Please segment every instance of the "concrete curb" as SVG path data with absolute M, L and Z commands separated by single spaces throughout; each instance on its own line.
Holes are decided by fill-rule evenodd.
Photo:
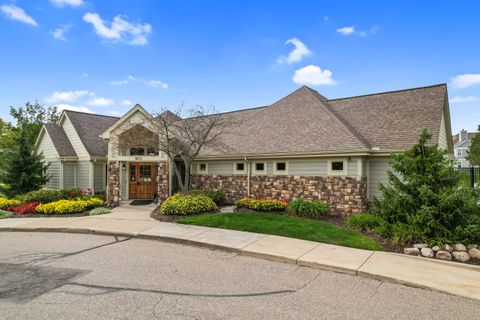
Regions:
M 196 237 L 209 231 L 216 232 L 214 228 L 190 237 L 182 238 L 164 235 L 148 234 L 153 228 L 137 232 L 120 232 L 97 228 L 53 227 L 12 225 L 10 226 L 0 227 L 0 232 L 47 232 L 104 235 L 125 237 L 160 241 L 236 253 L 240 255 L 319 269 L 396 283 L 417 288 L 428 289 L 456 295 L 480 301 L 480 287 L 471 283 L 472 279 L 480 279 L 480 267 L 417 257 L 406 256 L 398 254 L 362 250 L 329 245 L 296 239 L 275 236 L 255 234 L 251 233 L 253 239 L 245 245 L 236 247 L 215 243 L 211 241 L 195 239 Z M 459 283 L 448 281 L 444 287 L 438 284 L 433 284 L 416 277 L 426 273 L 421 269 L 417 270 L 418 275 L 409 275 L 408 272 L 414 267 L 399 267 L 398 261 L 394 263 L 394 272 L 385 272 L 375 264 L 372 269 L 372 258 L 378 259 L 387 259 L 398 260 L 414 266 L 418 264 L 421 268 L 430 267 L 439 270 L 444 274 L 452 273 L 459 277 L 459 273 L 463 273 L 463 278 L 459 279 Z M 358 251 L 362 254 L 353 265 L 346 263 L 342 264 L 342 259 L 329 263 L 330 259 L 306 259 L 307 256 L 314 256 L 316 249 L 322 254 L 330 247 L 334 250 L 345 251 L 350 258 L 348 249 L 354 253 Z M 263 247 L 259 247 L 259 243 L 268 242 L 279 239 L 285 243 L 294 243 L 290 251 L 295 252 L 295 256 L 287 254 L 277 254 L 270 252 Z M 280 243 L 276 251 L 285 249 Z

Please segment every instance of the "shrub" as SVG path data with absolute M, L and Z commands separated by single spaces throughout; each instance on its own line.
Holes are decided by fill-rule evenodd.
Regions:
M 469 224 L 471 225 L 467 225 L 464 227 L 457 227 L 455 230 L 455 234 L 456 240 L 462 243 L 471 244 L 479 244 L 480 242 L 480 224 Z
M 313 217 L 317 217 L 323 215 L 328 214 L 329 210 L 328 206 L 325 202 L 305 200 L 306 199 L 295 199 L 289 203 L 287 207 L 287 212 L 289 215 L 298 216 Z
M 110 212 L 112 211 L 107 208 L 102 207 L 98 207 L 93 209 L 92 209 L 89 214 L 90 216 L 97 215 L 105 214 L 112 213 Z
M 10 211 L 15 213 L 19 215 L 31 214 L 35 214 L 37 206 L 41 204 L 38 202 L 31 202 L 29 203 L 23 203 L 17 206 L 7 208 L 7 211 Z
M 249 202 L 249 208 L 254 210 L 265 211 L 284 211 L 287 205 L 286 203 L 280 200 L 267 199 L 263 200 L 258 200 L 254 199 Z
M 103 200 L 95 198 L 91 198 L 86 200 L 81 199 L 67 200 L 60 200 L 52 202 L 46 204 L 42 204 L 38 205 L 36 209 L 38 213 L 49 215 L 50 214 L 55 214 L 59 215 L 64 214 L 68 214 L 81 213 L 88 209 L 89 209 L 103 205 Z
M 86 205 L 86 209 L 91 209 L 93 208 L 102 206 L 104 203 L 104 201 L 100 199 L 95 197 L 93 197 L 83 200 L 76 200 L 79 201 L 83 201 Z
M 228 203 L 226 195 L 223 191 L 216 189 L 200 189 L 198 190 L 193 190 L 192 189 L 191 194 L 196 195 L 203 195 L 208 197 L 214 201 L 216 205 L 224 205 Z
M 0 219 L 9 218 L 12 216 L 12 213 L 4 210 L 0 210 Z
M 162 214 L 169 215 L 180 215 L 195 214 L 213 211 L 217 209 L 215 202 L 210 198 L 206 196 L 200 195 L 187 195 L 177 194 L 167 198 L 162 204 L 160 210 Z
M 63 199 L 65 199 L 64 194 L 62 190 L 46 189 L 42 189 L 40 190 L 32 191 L 21 196 L 20 195 L 20 199 L 24 202 L 37 202 L 46 203 L 56 201 Z
M 253 198 L 245 197 L 243 198 L 238 200 L 233 203 L 238 207 L 244 208 L 248 208 L 249 207 L 249 203 L 253 200 Z
M 16 206 L 20 204 L 20 202 L 19 200 L 3 198 L 0 198 L 0 209 L 3 210 L 7 209 L 7 208 Z
M 390 163 L 395 172 L 388 171 L 389 186 L 380 185 L 382 198 L 373 200 L 372 212 L 381 217 L 388 223 L 393 225 L 392 231 L 395 242 L 404 243 L 419 241 L 455 240 L 455 231 L 458 227 L 463 228 L 471 223 L 475 216 L 478 217 L 480 209 L 478 204 L 479 194 L 473 189 L 461 187 L 457 176 L 448 159 L 445 158 L 445 151 L 430 143 L 431 136 L 427 131 L 423 130 L 416 145 L 402 153 L 394 155 Z
M 369 214 L 356 214 L 347 218 L 347 224 L 350 228 L 362 231 L 373 231 L 376 229 L 381 227 L 387 223 L 381 218 L 381 217 Z

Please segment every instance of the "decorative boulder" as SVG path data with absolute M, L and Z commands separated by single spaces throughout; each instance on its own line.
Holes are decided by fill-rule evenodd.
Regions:
M 464 251 L 456 251 L 452 252 L 453 259 L 460 262 L 466 262 L 471 259 L 468 253 Z
M 421 254 L 423 257 L 432 258 L 434 257 L 434 253 L 432 249 L 428 248 L 422 248 L 421 250 Z
M 418 256 L 420 254 L 420 250 L 417 248 L 404 248 L 404 254 L 409 255 Z
M 450 252 L 450 254 L 453 250 L 453 247 L 451 245 L 447 244 L 444 246 L 444 250 Z
M 467 251 L 467 247 L 466 249 L 465 245 L 461 244 L 455 244 L 453 247 L 455 252 L 456 251 L 462 251 L 466 252 Z
M 480 259 L 480 250 L 476 248 L 471 248 L 468 252 L 469 256 L 474 259 Z
M 476 244 L 470 244 L 467 246 L 467 250 L 469 250 L 473 248 L 477 249 L 480 247 Z
M 434 252 L 437 252 L 441 250 L 442 249 L 438 246 L 433 246 L 432 249 Z
M 450 252 L 446 251 L 438 251 L 436 254 L 436 258 L 439 259 L 443 260 L 450 261 L 452 260 L 452 256 Z
M 428 246 L 425 244 L 414 244 L 413 247 L 419 249 L 419 250 L 423 248 L 425 248 Z

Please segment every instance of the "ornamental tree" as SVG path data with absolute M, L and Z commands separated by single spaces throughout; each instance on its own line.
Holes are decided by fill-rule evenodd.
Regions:
M 471 145 L 468 152 L 467 158 L 470 162 L 472 166 L 480 166 L 480 124 L 478 127 L 477 133 L 472 140 Z
M 421 133 L 417 144 L 404 152 L 394 155 L 390 163 L 393 169 L 388 171 L 388 185 L 379 185 L 383 197 L 374 199 L 372 211 L 393 225 L 395 230 L 399 231 L 399 238 L 408 238 L 407 242 L 424 241 L 431 239 L 440 239 L 449 240 L 453 239 L 455 228 L 478 222 L 479 218 L 478 194 L 473 189 L 460 186 L 458 176 L 450 162 L 446 157 L 446 152 L 434 144 L 429 143 L 431 136 L 425 128 Z

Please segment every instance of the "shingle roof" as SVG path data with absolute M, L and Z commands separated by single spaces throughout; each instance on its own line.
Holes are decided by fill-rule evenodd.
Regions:
M 119 118 L 110 116 L 101 115 L 85 113 L 67 110 L 64 111 L 72 123 L 90 156 L 99 157 L 106 157 L 108 153 L 108 147 L 107 145 L 100 136 L 104 132 L 120 119 Z
M 460 133 L 458 133 L 452 136 L 453 142 L 454 145 L 458 143 L 459 141 L 459 137 Z M 476 133 L 469 132 L 467 136 L 468 141 L 469 140 L 471 140 L 475 137 Z
M 221 116 L 228 116 L 238 120 L 238 125 L 229 133 L 223 137 L 223 143 L 229 147 L 228 151 L 203 149 L 200 156 L 209 156 L 298 153 L 368 151 L 373 148 L 381 150 L 401 150 L 411 147 L 418 139 L 421 128 L 427 128 L 432 135 L 433 142 L 438 140 L 446 93 L 446 84 L 348 98 L 328 100 L 317 92 L 304 86 L 270 106 L 225 113 Z
M 73 157 L 77 156 L 77 155 L 64 130 L 62 127 L 56 124 L 44 124 L 45 128 L 53 143 L 60 157 Z

